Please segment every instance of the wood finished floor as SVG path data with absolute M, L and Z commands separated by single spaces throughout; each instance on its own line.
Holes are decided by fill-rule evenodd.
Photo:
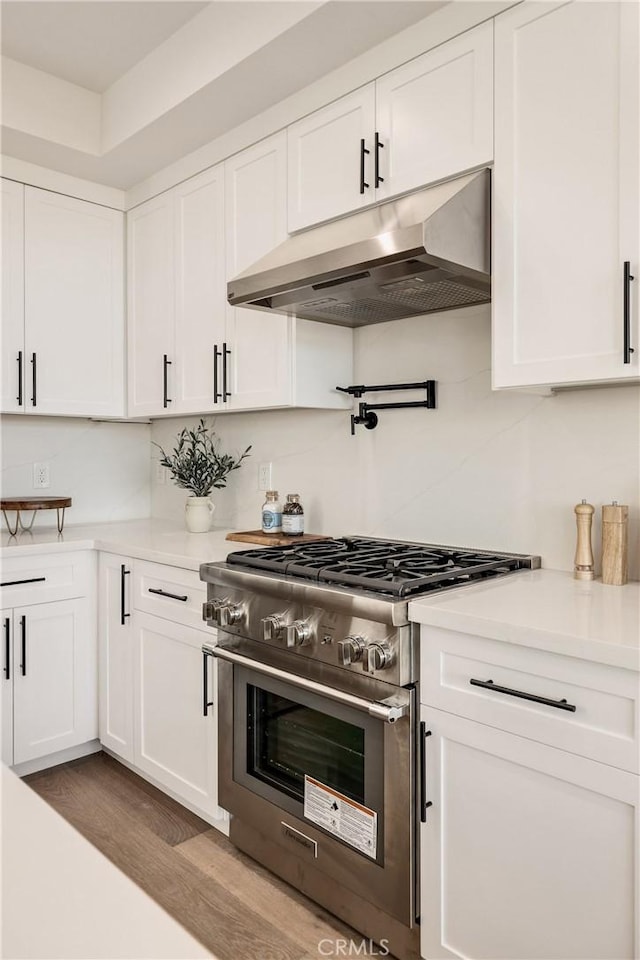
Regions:
M 352 938 L 359 947 L 364 938 L 235 848 L 221 833 L 103 752 L 26 777 L 24 781 L 98 849 L 221 960 L 313 960 L 332 948 L 325 942 Z

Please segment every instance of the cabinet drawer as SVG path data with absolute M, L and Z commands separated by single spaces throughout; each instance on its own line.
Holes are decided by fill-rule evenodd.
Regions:
M 2 561 L 0 594 L 2 607 L 13 607 L 74 598 L 88 595 L 94 589 L 95 571 L 95 559 L 91 551 L 79 551 L 45 556 L 12 558 Z
M 208 630 L 202 619 L 202 605 L 206 598 L 206 586 L 200 579 L 196 571 L 142 561 L 134 564 L 134 591 L 133 604 L 135 609 L 191 627 Z
M 634 772 L 640 769 L 638 723 L 639 678 L 637 672 L 433 627 L 422 626 L 421 631 L 421 699 L 423 703 L 565 750 Z

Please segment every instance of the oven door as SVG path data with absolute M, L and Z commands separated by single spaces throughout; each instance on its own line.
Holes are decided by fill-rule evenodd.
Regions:
M 414 757 L 415 691 L 396 687 L 360 675 L 332 676 L 331 686 L 313 677 L 288 673 L 286 659 L 269 650 L 269 662 L 264 662 L 265 650 L 259 644 L 224 636 L 222 644 L 208 649 L 218 659 L 219 803 L 233 815 L 231 838 L 238 820 L 278 847 L 280 854 L 301 861 L 305 870 L 316 870 L 411 927 L 414 917 Z

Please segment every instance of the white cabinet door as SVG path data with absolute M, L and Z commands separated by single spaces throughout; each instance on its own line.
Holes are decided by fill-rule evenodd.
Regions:
M 175 351 L 174 203 L 172 194 L 165 193 L 129 211 L 127 215 L 128 233 L 128 341 L 129 363 L 129 416 L 150 416 L 172 412 L 175 386 L 174 371 Z
M 376 199 L 383 199 L 491 163 L 493 158 L 493 24 L 490 20 L 376 80 L 376 127 L 382 145 L 379 150 L 378 167 L 382 181 L 376 184 Z
M 133 736 L 133 699 L 134 633 L 132 623 L 132 563 L 127 557 L 103 553 L 99 557 L 98 607 L 99 611 L 99 735 L 101 743 L 114 753 L 130 762 L 134 761 Z
M 1 735 L 0 752 L 0 761 L 8 766 L 13 766 L 13 611 L 9 609 L 0 611 L 0 617 L 2 633 L 1 640 L 2 647 L 0 657 L 1 661 L 0 684 L 0 731 Z
M 287 237 L 286 133 L 282 132 L 265 140 L 233 157 L 225 163 L 226 219 L 226 276 L 229 281 L 282 243 Z M 292 358 L 291 325 L 289 318 L 260 311 L 227 307 L 227 347 L 231 352 L 223 359 L 227 366 L 228 409 L 236 410 L 287 405 L 291 402 L 291 362 Z
M 203 670 L 206 664 L 209 693 L 215 689 L 211 656 L 204 660 L 201 648 L 205 637 L 204 632 L 137 611 L 134 625 L 136 658 L 134 674 L 136 711 L 135 722 L 135 764 L 156 780 L 204 812 L 217 816 L 217 778 L 215 718 L 211 707 L 205 712 L 203 705 Z
M 24 410 L 25 391 L 24 386 L 24 186 L 20 184 L 3 178 L 0 182 L 0 201 L 2 228 L 1 239 L 1 284 L 2 288 L 1 335 L 1 349 L 2 357 L 0 410 L 5 414 Z
M 123 213 L 106 207 L 27 186 L 25 190 L 25 342 L 27 381 L 25 410 L 30 413 L 88 416 L 121 416 L 124 411 L 124 364 Z
M 291 232 L 321 221 L 331 219 L 374 201 L 373 161 L 373 142 L 375 127 L 375 84 L 371 83 L 313 113 L 288 127 L 288 228 Z M 362 175 L 362 140 L 368 153 L 364 155 L 364 175 Z
M 421 955 L 429 960 L 452 958 L 510 960 L 606 960 L 636 957 L 639 894 L 635 862 L 638 846 L 639 778 L 632 774 L 427 707 L 422 708 L 422 718 L 431 734 L 426 741 L 427 799 L 432 802 L 421 830 Z
M 14 610 L 13 652 L 14 696 L 14 763 L 18 764 L 91 740 L 97 736 L 97 677 L 94 627 L 91 622 L 88 601 L 83 598 L 22 607 Z
M 175 391 L 170 408 L 173 413 L 200 413 L 214 407 L 215 345 L 222 352 L 225 336 L 226 315 L 224 201 L 224 168 L 221 164 L 200 175 L 190 179 L 172 191 L 175 208 L 176 331 L 175 342 L 175 368 L 172 372 L 172 381 Z
M 640 108 L 639 97 L 640 11 L 636 3 L 522 3 L 495 19 L 495 165 L 493 183 L 493 375 L 495 387 L 622 380 L 640 375 L 640 346 L 638 316 L 640 280 Z M 629 324 L 634 351 L 624 363 L 623 265 L 628 261 L 633 275 Z

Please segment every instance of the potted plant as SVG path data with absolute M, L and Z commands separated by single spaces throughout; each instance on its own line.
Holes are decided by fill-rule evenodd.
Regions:
M 211 490 L 226 487 L 229 473 L 238 469 L 251 450 L 251 446 L 235 458 L 219 450 L 219 439 L 202 417 L 195 429 L 183 428 L 177 436 L 175 448 L 168 455 L 159 444 L 155 443 L 161 454 L 160 464 L 168 469 L 176 485 L 191 492 L 185 507 L 186 527 L 191 532 L 206 532 L 210 529 L 212 516 L 215 508 L 210 499 Z

